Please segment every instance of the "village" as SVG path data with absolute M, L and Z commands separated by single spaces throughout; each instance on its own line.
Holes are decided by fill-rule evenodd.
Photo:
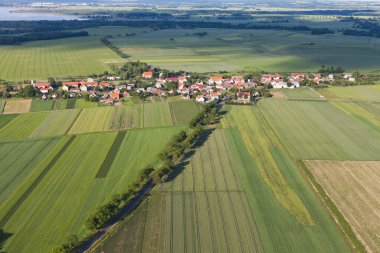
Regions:
M 210 76 L 206 79 L 193 82 L 188 82 L 191 76 L 185 73 L 179 76 L 169 77 L 163 77 L 162 72 L 158 77 L 154 77 L 154 71 L 146 71 L 141 74 L 141 79 L 146 82 L 144 87 L 138 87 L 132 83 L 128 84 L 122 81 L 119 75 L 109 75 L 99 80 L 93 78 L 81 79 L 73 81 L 63 81 L 55 82 L 59 85 L 54 85 L 50 82 L 31 82 L 35 91 L 37 96 L 41 96 L 43 100 L 51 99 L 84 97 L 88 101 L 106 104 L 117 104 L 135 96 L 144 97 L 155 96 L 159 97 L 178 96 L 185 100 L 193 99 L 200 103 L 208 103 L 219 99 L 227 102 L 234 103 L 248 104 L 264 96 L 271 97 L 270 89 L 292 89 L 304 86 L 329 84 L 339 79 L 354 83 L 356 79 L 352 73 L 345 73 L 337 75 L 331 74 L 324 76 L 322 74 L 292 73 L 287 76 L 279 74 L 264 74 L 250 78 L 245 78 L 242 76 L 235 76 L 227 77 L 219 75 Z

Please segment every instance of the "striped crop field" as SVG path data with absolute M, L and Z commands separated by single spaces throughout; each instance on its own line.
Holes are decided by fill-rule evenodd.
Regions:
M 49 111 L 54 109 L 56 101 L 52 100 L 40 100 L 34 99 L 31 104 L 30 111 L 32 112 L 45 111 Z
M 29 137 L 45 137 L 63 135 L 67 132 L 75 121 L 79 114 L 81 110 L 75 109 L 73 110 L 67 110 L 55 111 L 51 112 L 45 120 L 33 131 Z
M 194 101 L 177 101 L 175 102 L 169 102 L 169 105 L 174 125 L 175 124 L 188 124 L 195 116 L 198 112 L 199 110 L 197 106 Z
M 316 179 L 336 205 L 352 227 L 357 236 L 364 246 L 367 252 L 380 252 L 380 243 L 379 239 L 380 227 L 378 220 L 380 209 L 380 201 L 378 197 L 380 189 L 380 161 L 316 161 L 305 161 L 306 164 Z
M 144 107 L 144 114 L 143 123 L 144 127 L 155 127 L 173 125 L 172 120 L 168 103 L 166 102 L 161 102 L 159 103 L 148 103 L 144 104 L 143 109 Z
M 83 109 L 80 114 L 78 118 L 73 125 L 69 132 L 71 134 L 83 133 L 90 132 L 96 132 L 114 130 L 120 130 L 130 128 L 137 128 L 142 127 L 142 120 L 140 119 L 142 116 L 142 109 L 143 109 L 141 105 L 133 105 L 135 106 L 119 107 L 107 106 L 96 108 L 91 108 Z
M 139 171 L 149 164 L 154 164 L 157 160 L 157 155 L 172 136 L 184 128 L 176 125 L 171 127 L 128 130 L 121 135 L 114 132 L 74 135 L 57 138 L 25 141 L 30 147 L 34 143 L 49 143 L 44 146 L 35 144 L 35 148 L 20 146 L 17 150 L 22 152 L 21 148 L 27 150 L 24 155 L 31 159 L 37 159 L 25 169 L 20 162 L 18 171 L 24 170 L 32 171 L 25 180 L 19 179 L 16 183 L 20 185 L 13 198 L 13 202 L 5 202 L 0 211 L 0 219 L 5 221 L 2 227 L 5 231 L 12 231 L 13 236 L 7 239 L 3 249 L 8 252 L 50 252 L 53 246 L 60 243 L 70 234 L 75 234 L 82 238 L 89 232 L 84 225 L 86 218 L 99 206 L 110 199 L 113 194 L 123 191 L 132 180 L 138 175 Z M 5 169 L 9 170 L 19 163 L 12 165 L 10 159 Z M 104 167 L 102 177 L 97 177 L 103 163 Z M 17 158 L 16 153 L 9 152 L 13 159 Z M 10 146 L 4 147 L 0 143 L 0 147 L 8 150 Z M 36 182 L 30 191 L 31 182 Z M 17 202 L 17 196 L 23 200 Z M 12 173 L 19 175 L 15 169 Z M 15 210 L 10 214 L 7 210 Z M 107 160 L 108 155 L 113 158 Z M 44 173 L 42 177 L 37 174 Z M 33 152 L 38 154 L 33 156 Z
M 98 103 L 87 101 L 84 99 L 76 99 L 75 106 L 74 108 L 78 109 L 89 108 L 98 107 Z
M 345 87 L 333 86 L 329 86 L 328 88 L 324 89 L 319 89 L 318 92 L 324 96 L 329 99 L 336 99 L 355 100 L 359 100 L 376 102 L 380 102 L 380 90 L 379 85 L 366 86 L 362 86 L 358 85 L 360 86 L 349 86 Z
M 322 206 L 299 171 L 295 162 L 290 157 L 265 120 L 259 108 L 253 107 L 232 106 L 227 108 L 227 113 L 222 119 L 222 126 L 227 137 L 232 156 L 247 198 L 265 252 L 349 252 L 350 250 L 346 242 L 329 216 L 326 209 Z
M 34 113 L 30 113 L 22 114 L 18 116 L 11 121 L 2 128 L 0 130 L 0 140 L 6 140 L 19 139 L 28 138 L 33 132 L 48 116 L 50 112 L 36 112 Z
M 23 99 L 21 100 L 7 100 L 3 111 L 3 114 L 12 114 L 25 113 L 29 112 L 32 100 L 28 99 Z
M 297 159 L 310 159 L 353 160 L 375 160 L 380 159 L 380 132 L 374 126 L 376 119 L 366 119 L 367 115 L 362 115 L 360 117 L 353 117 L 341 109 L 330 102 L 318 101 L 296 101 L 273 100 L 269 101 L 261 101 L 258 106 L 284 144 Z M 344 104 L 340 105 L 351 108 L 356 105 Z
M 364 109 L 376 116 L 379 120 L 380 118 L 380 103 L 363 102 L 358 102 L 356 103 Z
M 0 46 L 0 75 L 2 79 L 11 81 L 34 80 L 42 80 L 51 77 L 59 77 L 82 76 L 89 75 L 93 73 L 102 73 L 106 70 L 110 71 L 109 64 L 121 63 L 124 60 L 107 47 L 96 37 L 79 37 L 75 38 L 69 38 L 53 40 L 37 41 L 29 42 L 25 43 L 21 46 Z

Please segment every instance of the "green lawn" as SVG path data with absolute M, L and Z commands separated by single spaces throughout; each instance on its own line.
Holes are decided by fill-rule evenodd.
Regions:
M 83 75 L 88 75 L 94 73 L 102 73 L 106 70 L 110 71 L 109 64 L 114 63 L 120 63 L 124 61 L 115 53 L 100 42 L 99 37 L 79 37 L 72 38 L 53 40 L 28 42 L 21 45 L 13 46 L 0 46 L 0 75 L 2 79 L 7 80 L 14 81 L 47 79 L 49 77 L 63 77 Z

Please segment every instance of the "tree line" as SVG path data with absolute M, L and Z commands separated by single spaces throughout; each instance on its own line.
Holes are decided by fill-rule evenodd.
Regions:
M 63 32 L 59 31 L 53 31 L 51 32 L 42 32 L 30 33 L 21 35 L 9 36 L 0 36 L 0 45 L 13 45 L 21 43 L 30 41 L 43 40 L 50 40 L 64 38 L 75 37 L 84 36 L 88 36 L 88 32 L 84 31 L 76 32 L 71 32 L 67 31 Z

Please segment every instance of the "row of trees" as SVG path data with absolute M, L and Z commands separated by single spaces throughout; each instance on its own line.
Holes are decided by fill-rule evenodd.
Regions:
M 84 36 L 88 36 L 88 32 L 82 31 L 78 32 L 60 31 L 53 31 L 49 32 L 37 32 L 29 33 L 21 35 L 9 36 L 0 36 L 0 45 L 12 45 L 21 43 L 29 41 L 42 40 L 50 40 L 62 38 L 75 37 Z

